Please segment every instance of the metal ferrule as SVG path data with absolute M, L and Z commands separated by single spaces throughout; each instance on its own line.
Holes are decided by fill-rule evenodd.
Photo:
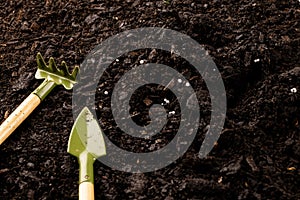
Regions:
M 85 151 L 81 153 L 79 157 L 80 170 L 79 175 L 79 184 L 83 182 L 89 182 L 94 183 L 94 179 L 93 166 L 94 161 L 95 161 L 92 155 L 86 151 Z
M 50 81 L 46 79 L 46 80 L 43 81 L 38 88 L 35 89 L 32 93 L 36 95 L 42 100 L 44 100 L 44 99 L 52 90 L 57 84 L 52 81 Z

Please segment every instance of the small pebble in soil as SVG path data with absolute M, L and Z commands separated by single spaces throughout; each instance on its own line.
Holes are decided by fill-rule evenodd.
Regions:
M 175 111 L 170 111 L 169 114 L 172 115 L 170 114 L 175 114 Z
M 171 102 L 169 100 L 165 98 L 164 101 L 167 105 L 168 104 Z
M 186 82 L 185 86 L 188 87 L 190 86 L 190 83 L 188 82 Z
M 8 172 L 10 170 L 6 168 L 4 169 L 0 169 L 0 174 L 3 173 Z
M 17 77 L 18 75 L 19 74 L 15 71 L 11 73 L 13 74 L 11 76 L 13 77 Z
M 107 95 L 108 95 L 108 91 L 104 91 L 104 94 Z
M 28 164 L 27 162 L 27 167 L 32 168 L 34 168 L 34 164 L 30 162 Z
M 223 179 L 222 175 L 221 177 L 218 178 L 218 183 L 222 183 Z
M 287 170 L 289 171 L 293 171 L 297 169 L 294 167 L 288 167 Z
M 159 143 L 163 141 L 161 139 L 157 139 L 156 141 L 155 139 L 155 143 Z
M 181 83 L 182 83 L 182 79 L 178 79 L 178 82 Z
M 260 61 L 260 59 L 255 59 L 254 62 L 256 63 Z
M 140 60 L 140 64 L 144 64 L 146 62 L 144 60 Z
M 290 91 L 293 93 L 296 93 L 297 91 L 297 89 L 296 88 L 292 88 Z

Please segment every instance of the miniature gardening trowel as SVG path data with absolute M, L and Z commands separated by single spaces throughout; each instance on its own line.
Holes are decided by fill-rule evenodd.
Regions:
M 0 146 L 9 136 L 32 112 L 50 92 L 56 85 L 63 85 L 67 89 L 71 89 L 75 83 L 76 76 L 79 70 L 80 69 L 76 66 L 71 74 L 69 73 L 68 68 L 65 62 L 63 62 L 59 70 L 53 58 L 50 58 L 49 62 L 49 66 L 47 66 L 43 58 L 39 52 L 37 55 L 37 61 L 38 69 L 35 75 L 35 78 L 40 79 L 45 79 L 38 88 L 29 95 L 16 109 L 0 126 Z
M 80 166 L 79 177 L 79 200 L 94 200 L 94 186 L 93 165 L 94 161 L 98 158 L 102 156 L 106 155 L 106 149 L 102 131 L 98 123 L 97 119 L 95 119 L 93 115 L 86 106 L 81 112 L 75 121 L 70 134 L 68 145 L 68 152 L 72 155 L 77 157 Z

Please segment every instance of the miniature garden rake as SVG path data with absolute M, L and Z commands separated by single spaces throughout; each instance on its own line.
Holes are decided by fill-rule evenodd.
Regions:
M 43 58 L 39 52 L 37 55 L 37 60 L 38 70 L 36 71 L 35 78 L 40 79 L 45 79 L 40 85 L 40 86 L 33 91 L 16 109 L 0 126 L 0 146 L 11 134 L 33 111 L 41 102 L 51 91 L 56 85 L 63 85 L 66 89 L 70 90 L 76 82 L 75 80 L 79 70 L 77 65 L 72 72 L 73 73 L 69 73 L 68 67 L 64 61 L 62 62 L 61 67 L 58 68 L 52 56 L 49 61 L 49 65 L 46 64 Z

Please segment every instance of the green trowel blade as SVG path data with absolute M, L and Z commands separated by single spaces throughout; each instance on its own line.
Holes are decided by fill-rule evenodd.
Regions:
M 93 156 L 94 160 L 102 156 L 106 155 L 106 149 L 102 130 L 99 125 L 98 121 L 87 107 L 85 106 L 77 118 L 72 128 L 71 134 L 69 139 L 67 152 L 79 158 L 83 152 L 88 153 Z

